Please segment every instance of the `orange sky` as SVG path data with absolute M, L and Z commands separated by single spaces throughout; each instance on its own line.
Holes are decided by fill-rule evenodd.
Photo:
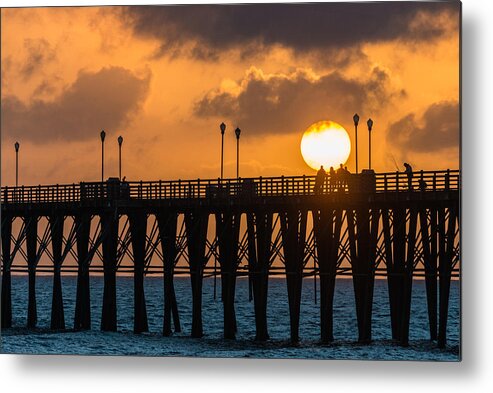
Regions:
M 318 5 L 316 9 L 305 5 L 294 8 L 196 6 L 176 8 L 117 7 L 2 9 L 2 145 L 2 185 L 15 183 L 13 143 L 20 141 L 20 184 L 67 183 L 100 179 L 100 129 L 107 131 L 105 171 L 107 176 L 118 176 L 118 136 L 123 135 L 123 174 L 130 180 L 192 178 L 215 178 L 219 177 L 220 139 L 219 125 L 223 120 L 227 125 L 225 144 L 225 177 L 236 176 L 234 127 L 241 127 L 241 176 L 257 176 L 309 174 L 315 172 L 302 161 L 299 145 L 303 131 L 316 121 L 332 120 L 345 126 L 354 144 L 352 114 L 357 111 L 361 118 L 359 133 L 359 167 L 367 166 L 368 133 L 364 124 L 369 116 L 374 120 L 372 162 L 376 171 L 395 171 L 394 159 L 399 165 L 408 160 L 416 170 L 458 168 L 459 162 L 459 3 L 453 2 L 426 6 L 381 4 L 375 15 L 369 5 Z M 354 171 L 354 149 L 347 164 Z

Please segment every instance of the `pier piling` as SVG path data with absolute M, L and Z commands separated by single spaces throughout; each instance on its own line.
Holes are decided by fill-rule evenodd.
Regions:
M 77 277 L 76 303 L 74 321 L 74 330 L 87 330 L 91 328 L 90 290 L 89 271 L 90 264 L 89 245 L 91 218 L 90 214 L 84 212 L 74 217 L 75 223 L 76 246 L 77 252 L 77 262 L 78 266 Z
M 38 239 L 37 229 L 38 225 L 38 217 L 34 215 L 29 215 L 26 219 L 26 244 L 27 252 L 28 274 L 29 287 L 28 288 L 28 305 L 27 328 L 35 328 L 37 323 L 36 285 L 36 269 L 38 261 L 38 249 L 37 245 Z
M 103 251 L 104 289 L 103 287 L 103 302 L 101 322 L 101 331 L 117 331 L 117 316 L 116 293 L 116 276 L 117 260 L 118 238 L 119 216 L 116 210 L 111 209 L 105 212 L 101 216 L 102 245 Z
M 192 293 L 192 329 L 191 336 L 195 338 L 199 338 L 203 336 L 202 310 L 202 290 L 204 267 L 207 261 L 205 251 L 206 247 L 207 233 L 209 214 L 199 210 L 191 210 L 185 213 L 185 221 L 188 245 Z
M 63 304 L 61 276 L 61 271 L 63 259 L 62 254 L 63 238 L 64 216 L 59 214 L 53 214 L 49 219 L 51 233 L 51 237 L 54 269 L 53 282 L 52 310 L 51 313 L 51 330 L 61 330 L 65 329 L 65 322 Z
M 147 223 L 147 213 L 140 211 L 129 213 L 129 219 L 132 247 L 133 251 L 134 273 L 134 333 L 148 332 L 148 325 L 144 287 L 144 276 L 146 245 Z
M 11 265 L 12 261 L 11 254 L 12 219 L 10 215 L 6 214 L 2 218 L 1 236 L 2 248 L 2 273 L 1 296 L 1 328 L 10 328 L 12 325 L 12 311 L 11 288 Z
M 281 226 L 282 240 L 285 260 L 286 280 L 288 291 L 288 297 L 290 320 L 290 337 L 293 344 L 299 342 L 299 325 L 304 262 L 306 234 L 307 214 L 306 210 L 289 209 L 279 213 Z

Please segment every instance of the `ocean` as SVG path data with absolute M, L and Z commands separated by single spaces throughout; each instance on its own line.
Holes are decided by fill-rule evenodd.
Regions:
M 352 279 L 337 279 L 334 300 L 334 342 L 328 345 L 320 345 L 319 304 L 315 302 L 313 278 L 304 280 L 300 322 L 300 343 L 292 346 L 289 341 L 289 318 L 286 281 L 282 278 L 271 278 L 269 284 L 268 313 L 269 341 L 265 343 L 254 342 L 255 328 L 253 302 L 248 302 L 248 280 L 238 279 L 236 292 L 237 340 L 223 340 L 223 309 L 220 297 L 220 279 L 217 280 L 217 298 L 214 299 L 214 278 L 204 279 L 203 298 L 203 312 L 204 338 L 196 339 L 190 337 L 192 307 L 190 281 L 188 277 L 175 277 L 175 288 L 183 331 L 170 337 L 162 337 L 163 311 L 163 280 L 159 277 L 145 277 L 145 290 L 149 328 L 149 333 L 133 334 L 133 277 L 119 276 L 117 282 L 118 332 L 99 332 L 102 302 L 103 280 L 101 276 L 91 276 L 91 302 L 92 330 L 80 332 L 72 331 L 75 306 L 76 276 L 62 276 L 66 332 L 53 332 L 49 330 L 51 312 L 52 278 L 48 276 L 37 276 L 37 290 L 38 325 L 36 329 L 25 329 L 27 317 L 28 281 L 25 275 L 14 275 L 12 282 L 13 328 L 1 330 L 1 353 L 38 354 L 157 356 L 267 358 L 406 360 L 460 361 L 460 287 L 458 281 L 452 281 L 447 335 L 448 341 L 446 349 L 438 349 L 436 343 L 429 340 L 425 285 L 423 280 L 414 280 L 411 314 L 409 347 L 401 347 L 391 340 L 389 305 L 386 279 L 377 279 L 375 283 L 373 312 L 372 343 L 368 345 L 357 344 L 357 327 Z

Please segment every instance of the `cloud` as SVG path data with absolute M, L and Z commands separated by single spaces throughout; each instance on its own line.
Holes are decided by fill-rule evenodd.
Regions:
M 94 73 L 84 71 L 80 72 L 75 82 L 64 90 L 61 94 L 52 101 L 43 101 L 36 99 L 28 104 L 22 102 L 14 96 L 6 96 L 2 101 L 2 127 L 3 135 L 21 140 L 29 140 L 36 143 L 48 143 L 55 140 L 72 141 L 79 141 L 94 137 L 101 129 L 114 130 L 125 126 L 135 112 L 139 110 L 148 93 L 150 80 L 150 74 L 140 79 L 129 70 L 119 67 L 108 67 Z
M 287 47 L 302 53 L 321 50 L 337 50 L 370 42 L 379 42 L 399 39 L 407 41 L 428 41 L 458 29 L 460 3 L 456 1 L 442 2 L 403 2 L 283 4 L 152 6 L 123 7 L 119 14 L 138 36 L 160 40 L 162 45 L 156 56 L 170 54 L 174 55 L 189 43 L 192 47 L 191 56 L 195 54 L 202 59 L 221 60 L 217 52 L 234 48 L 249 49 L 253 44 L 259 52 L 265 47 L 276 45 Z
M 352 117 L 355 112 L 366 113 L 378 113 L 377 107 L 384 107 L 394 99 L 405 95 L 405 91 L 396 91 L 392 89 L 389 75 L 380 68 L 375 68 L 365 81 L 350 79 L 337 72 L 333 72 L 320 76 L 308 70 L 298 70 L 290 74 L 265 74 L 259 69 L 251 67 L 240 82 L 229 82 L 225 88 L 220 88 L 209 92 L 195 104 L 194 113 L 200 117 L 212 117 L 220 119 L 228 119 L 236 125 L 247 128 L 250 135 L 281 134 L 300 131 L 316 121 L 326 118 L 339 122 L 344 122 Z
M 24 47 L 27 53 L 25 61 L 20 70 L 21 74 L 24 79 L 28 79 L 32 76 L 39 73 L 39 69 L 45 64 L 54 61 L 56 58 L 56 52 L 45 39 L 24 39 Z
M 457 101 L 443 101 L 430 105 L 423 114 L 419 120 L 415 113 L 411 113 L 390 125 L 387 134 L 387 140 L 395 146 L 399 147 L 402 151 L 425 152 L 431 152 L 449 148 L 459 148 L 460 125 L 459 118 L 459 106 Z

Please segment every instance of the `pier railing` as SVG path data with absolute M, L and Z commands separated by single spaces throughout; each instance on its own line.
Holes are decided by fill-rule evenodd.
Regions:
M 1 203 L 52 203 L 75 202 L 100 199 L 134 199 L 138 200 L 177 199 L 216 199 L 236 197 L 274 197 L 324 195 L 335 193 L 362 193 L 431 192 L 454 190 L 460 190 L 460 170 L 447 170 L 445 171 L 426 171 L 414 172 L 411 176 L 403 172 L 380 173 L 366 172 L 359 174 L 341 174 L 326 177 L 321 184 L 316 176 L 291 176 L 224 179 L 157 181 L 121 181 L 112 178 L 105 182 L 82 182 L 78 184 L 65 184 L 11 187 L 7 186 L 1 188 Z

